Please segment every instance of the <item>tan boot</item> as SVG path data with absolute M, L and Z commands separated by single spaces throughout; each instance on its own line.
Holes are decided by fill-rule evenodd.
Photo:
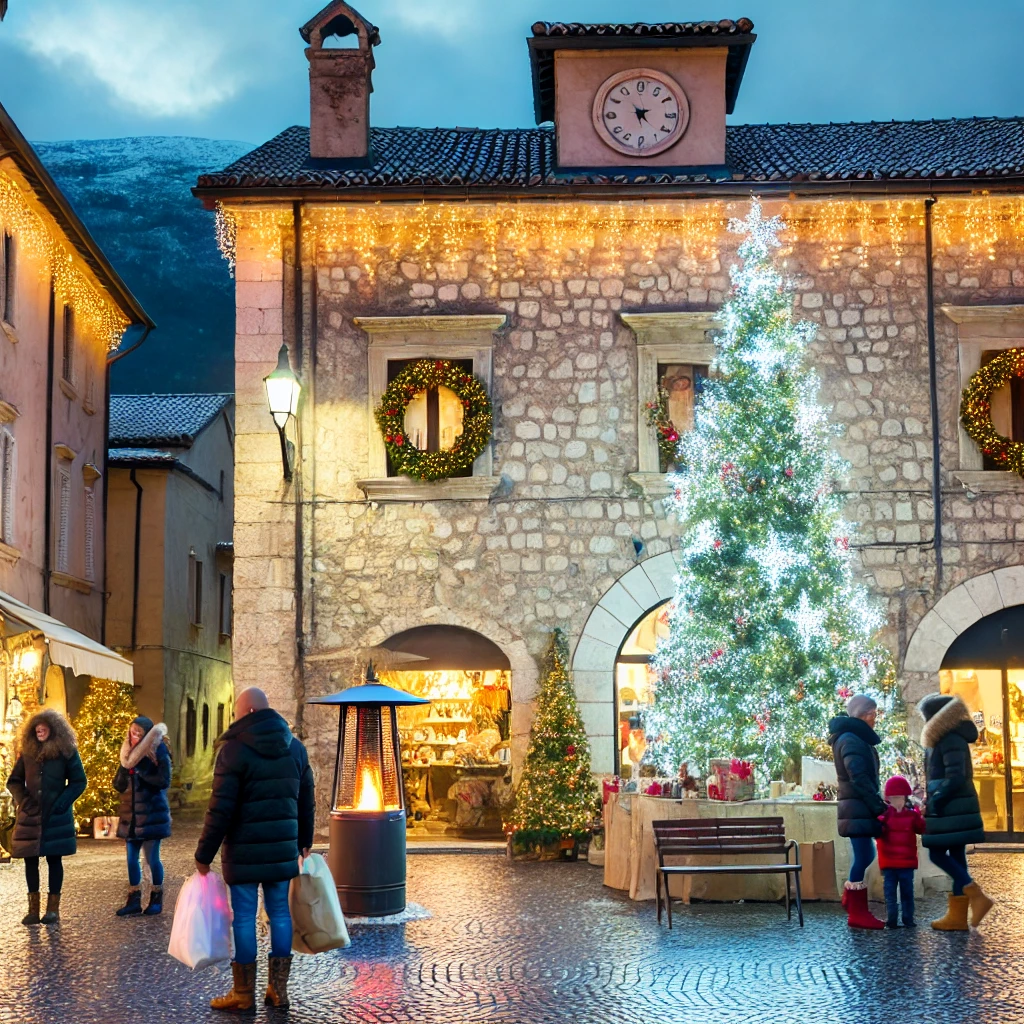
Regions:
M 932 922 L 932 929 L 943 931 L 969 931 L 968 920 L 969 899 L 966 895 L 958 896 L 950 894 L 948 898 L 948 909 L 945 916 Z
M 59 908 L 62 894 L 58 893 L 48 893 L 48 895 L 45 914 L 40 919 L 41 923 L 48 925 L 59 922 Z
M 240 964 L 232 961 L 233 988 L 226 995 L 212 999 L 210 1003 L 211 1009 L 230 1011 L 239 1011 L 252 1010 L 254 1006 L 254 995 L 256 976 L 256 964 Z
M 29 907 L 28 914 L 22 920 L 22 924 L 28 926 L 40 923 L 40 894 L 36 892 L 28 894 L 28 903 Z
M 292 957 L 276 957 L 270 956 L 268 960 L 268 984 L 264 1004 L 278 1008 L 286 1009 L 290 1006 L 287 989 Z
M 964 895 L 969 899 L 970 915 L 970 922 L 973 927 L 977 927 L 994 905 L 993 901 L 985 894 L 975 881 L 964 887 Z

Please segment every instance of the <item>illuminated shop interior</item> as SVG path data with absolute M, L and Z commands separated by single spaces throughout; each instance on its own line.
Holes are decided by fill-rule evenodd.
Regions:
M 644 736 L 644 714 L 654 699 L 654 677 L 649 664 L 659 640 L 668 636 L 669 602 L 650 610 L 633 629 L 622 646 L 616 661 L 615 672 L 617 731 L 616 772 L 624 778 L 630 777 L 635 766 L 639 765 L 646 748 Z

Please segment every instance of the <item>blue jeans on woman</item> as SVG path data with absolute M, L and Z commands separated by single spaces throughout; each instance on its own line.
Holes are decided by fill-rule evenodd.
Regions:
M 874 839 L 869 836 L 850 837 L 853 853 L 853 861 L 850 868 L 849 881 L 853 883 L 859 883 L 863 881 L 867 869 L 876 857 Z
M 932 862 L 951 878 L 953 882 L 953 894 L 957 896 L 962 895 L 965 887 L 974 881 L 967 868 L 966 850 L 964 845 L 945 847 L 933 847 L 929 849 L 929 856 Z
M 155 888 L 162 888 L 164 877 L 164 870 L 160 857 L 160 846 L 161 840 L 145 840 L 127 839 L 126 844 L 127 863 L 129 883 L 132 887 L 138 887 L 141 883 L 142 874 L 140 860 L 140 853 L 144 852 L 151 871 L 152 883 Z
M 275 882 L 251 883 L 230 885 L 231 901 L 233 916 L 232 926 L 235 949 L 234 962 L 241 964 L 255 963 L 257 955 L 256 920 L 259 886 L 263 887 L 264 903 L 270 922 L 271 944 L 270 955 L 274 957 L 288 957 L 292 951 L 292 924 L 288 903 L 289 880 Z

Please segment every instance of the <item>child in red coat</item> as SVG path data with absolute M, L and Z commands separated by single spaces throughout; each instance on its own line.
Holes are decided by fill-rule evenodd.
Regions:
M 925 832 L 925 821 L 919 809 L 908 801 L 913 791 L 906 777 L 896 775 L 887 780 L 883 794 L 889 807 L 878 819 L 883 823 L 883 832 L 877 840 L 879 865 L 883 875 L 888 928 L 898 928 L 898 891 L 902 905 L 902 922 L 904 927 L 915 927 L 914 912 L 914 875 L 918 865 L 917 836 Z

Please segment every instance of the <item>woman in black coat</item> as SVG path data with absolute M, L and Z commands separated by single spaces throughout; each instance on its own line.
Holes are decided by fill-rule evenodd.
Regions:
M 884 928 L 884 923 L 873 915 L 868 907 L 865 873 L 875 857 L 874 839 L 883 829 L 878 817 L 886 811 L 886 805 L 881 795 L 879 775 L 879 759 L 875 749 L 881 740 L 874 729 L 877 710 L 876 701 L 865 695 L 856 695 L 847 702 L 847 714 L 834 717 L 829 724 L 829 741 L 832 748 L 838 783 L 838 833 L 851 841 L 853 856 L 849 878 L 844 887 L 843 904 L 847 909 L 849 927 L 879 929 Z
M 120 765 L 113 781 L 113 788 L 121 793 L 120 814 L 117 835 L 126 840 L 129 889 L 126 904 L 115 912 L 119 916 L 160 914 L 162 908 L 164 870 L 160 858 L 160 842 L 171 835 L 171 817 L 167 793 L 171 779 L 171 757 L 166 741 L 167 727 L 140 715 L 133 720 L 120 750 Z M 144 912 L 141 905 L 140 852 L 144 852 L 151 871 L 152 883 L 149 902 Z
M 21 753 L 6 784 L 17 806 L 11 853 L 16 858 L 24 858 L 29 907 L 22 924 L 51 924 L 58 921 L 63 877 L 62 857 L 75 855 L 77 830 L 73 810 L 74 801 L 85 791 L 87 782 L 72 726 L 64 716 L 52 709 L 44 709 L 31 717 L 24 727 L 20 745 Z M 40 916 L 40 884 L 39 861 L 42 856 L 47 860 L 49 890 L 45 915 Z
M 984 833 L 979 801 L 973 781 L 973 769 L 970 747 L 980 736 L 967 706 L 960 697 L 936 693 L 923 698 L 917 707 L 925 722 L 920 740 L 926 751 L 927 798 L 925 814 L 926 830 L 922 843 L 929 851 L 930 859 L 954 881 L 946 916 L 931 923 L 935 930 L 968 931 L 968 910 L 972 925 L 976 926 L 994 905 L 968 873 L 965 845 L 983 841 Z

